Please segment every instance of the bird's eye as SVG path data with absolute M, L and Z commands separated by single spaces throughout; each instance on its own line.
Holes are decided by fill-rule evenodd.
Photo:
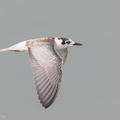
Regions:
M 65 43 L 69 44 L 72 42 L 68 41 Z

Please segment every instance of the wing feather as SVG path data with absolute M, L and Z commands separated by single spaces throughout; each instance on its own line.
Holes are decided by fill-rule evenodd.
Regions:
M 46 45 L 44 42 L 44 45 L 37 45 L 39 44 L 31 45 L 29 43 L 28 49 L 31 62 L 33 68 L 34 76 L 35 83 L 38 96 L 39 99 L 42 105 L 46 108 L 48 108 L 54 101 L 57 95 L 59 87 L 61 80 L 62 74 L 61 70 L 62 64 L 62 60 L 55 50 L 53 44 L 49 43 L 51 42 L 46 42 Z
M 54 101 L 58 92 L 59 88 L 59 84 L 58 83 L 55 87 L 54 85 L 54 90 L 53 91 L 47 100 L 46 102 L 45 100 L 45 104 L 46 108 L 50 106 Z

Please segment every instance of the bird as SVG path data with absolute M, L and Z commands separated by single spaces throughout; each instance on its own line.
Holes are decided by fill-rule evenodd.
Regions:
M 40 101 L 40 102 L 44 108 L 47 108 L 51 106 L 55 100 L 60 86 L 62 75 L 62 68 L 63 64 L 65 64 L 68 54 L 68 47 L 73 46 L 83 46 L 81 45 L 83 44 L 74 42 L 72 39 L 63 37 L 41 37 L 43 38 L 38 38 L 34 39 L 26 40 L 22 42 L 16 44 L 10 47 L 2 49 L 0 49 L 0 52 L 8 51 L 21 52 L 28 52 L 28 53 L 30 57 L 30 61 L 32 66 L 34 78 L 34 81 L 36 88 L 38 96 L 38 98 Z

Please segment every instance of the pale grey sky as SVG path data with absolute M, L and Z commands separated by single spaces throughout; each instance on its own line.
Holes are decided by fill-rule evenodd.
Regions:
M 52 106 L 48 109 L 44 109 L 39 102 L 37 98 L 37 95 L 34 83 L 32 69 L 30 64 L 28 55 L 25 53 L 18 53 L 10 52 L 0 53 L 0 119 L 13 120 L 31 120 L 35 119 L 44 120 L 109 120 L 120 120 L 120 64 L 119 66 L 120 58 L 120 12 L 120 0 L 62 0 L 58 1 L 54 0 L 43 0 L 45 1 L 35 0 L 32 1 L 28 0 L 12 0 L 8 1 L 2 0 L 0 3 L 0 48 L 4 48 L 25 40 L 35 38 L 49 36 L 68 37 L 74 40 L 74 41 L 82 43 L 85 46 L 81 47 L 71 47 L 69 50 L 69 55 L 66 63 L 63 67 L 63 76 L 61 86 L 57 98 Z M 3 115 L 6 115 L 6 118 L 3 118 Z

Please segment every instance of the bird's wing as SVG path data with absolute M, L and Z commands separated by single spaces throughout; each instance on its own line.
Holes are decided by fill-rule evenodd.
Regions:
M 46 44 L 42 45 L 33 45 L 28 47 L 28 49 L 32 66 L 33 68 L 35 84 L 36 85 L 37 93 L 39 97 L 38 97 L 42 105 L 46 108 L 50 106 L 54 101 L 56 97 L 59 87 L 61 81 L 62 73 L 61 69 L 62 65 L 62 60 L 58 54 L 56 52 L 53 45 L 52 45 L 48 42 L 49 43 L 48 45 L 46 41 Z

